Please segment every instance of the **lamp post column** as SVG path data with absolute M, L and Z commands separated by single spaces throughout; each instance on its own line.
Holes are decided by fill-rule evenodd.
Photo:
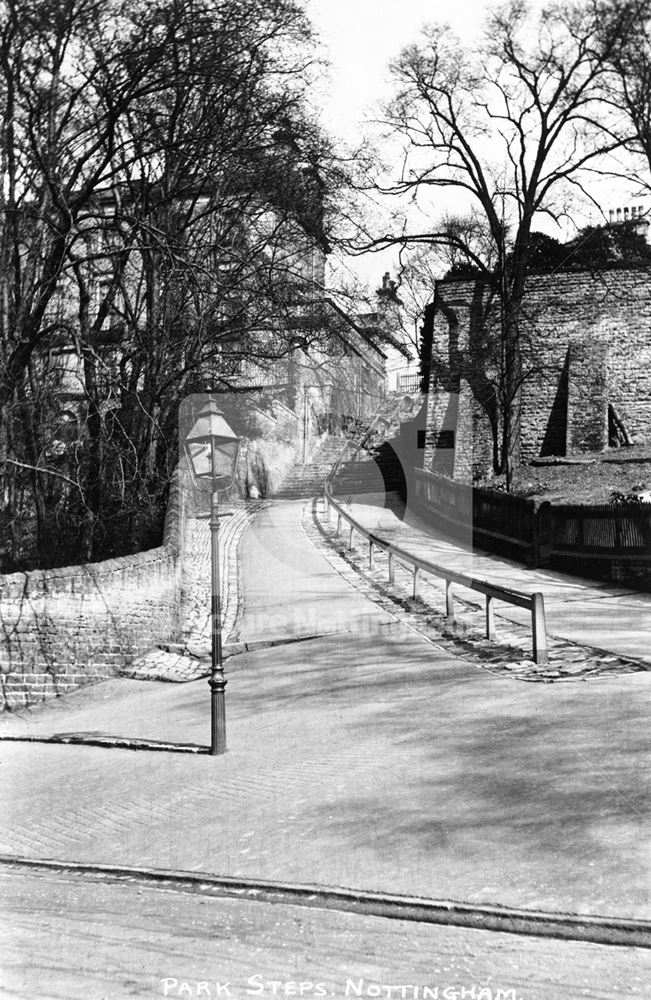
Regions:
M 221 599 L 219 561 L 219 532 L 218 493 L 214 489 L 211 496 L 211 513 L 210 520 L 211 542 L 211 672 L 209 683 L 211 692 L 211 755 L 219 755 L 226 752 L 225 688 L 227 682 L 224 676 L 222 657 L 221 614 Z

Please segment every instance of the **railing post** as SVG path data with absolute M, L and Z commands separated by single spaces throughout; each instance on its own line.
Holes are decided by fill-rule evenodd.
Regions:
M 446 578 L 445 583 L 446 611 L 446 617 L 450 619 L 454 619 L 454 595 L 451 581 Z
M 549 501 L 545 501 L 538 508 L 533 516 L 533 550 L 534 566 L 545 566 L 549 564 L 553 541 L 552 507 Z
M 543 593 L 537 592 L 532 595 L 532 605 L 531 609 L 532 617 L 533 657 L 535 663 L 540 664 L 546 664 L 548 661 L 548 651 Z
M 529 595 L 519 594 L 517 600 L 513 599 L 508 589 L 495 586 L 497 599 L 530 607 L 532 631 L 533 659 L 538 664 L 548 664 L 548 647 L 543 593 L 539 592 Z M 422 572 L 432 572 L 445 580 L 445 618 L 453 624 L 455 617 L 453 580 L 447 576 L 448 571 L 441 567 L 426 563 L 424 568 L 415 564 L 417 559 L 397 547 L 398 560 L 404 560 L 407 569 L 411 568 L 413 575 L 413 597 L 415 601 L 420 598 Z M 333 507 L 337 512 L 336 538 L 341 538 L 343 519 L 349 523 L 348 549 L 352 550 L 355 530 L 367 538 L 369 546 L 368 557 L 369 570 L 374 568 L 375 545 L 371 534 L 349 522 L 353 519 L 337 510 L 336 504 L 324 493 L 325 512 L 330 522 Z M 491 594 L 485 594 L 485 614 L 486 636 L 489 640 L 495 638 L 495 620 L 494 603 L 495 597 Z M 395 584 L 395 572 L 396 552 L 392 551 L 390 546 L 386 545 L 388 560 L 388 576 L 390 584 Z M 462 574 L 455 574 L 461 584 L 482 592 L 484 585 Z M 385 551 L 385 543 L 378 539 L 379 548 Z
M 492 639 L 495 634 L 495 622 L 493 601 L 493 597 L 489 595 L 486 595 L 486 639 Z

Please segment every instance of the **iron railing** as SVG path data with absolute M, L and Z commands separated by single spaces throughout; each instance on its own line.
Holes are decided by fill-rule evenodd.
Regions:
M 367 539 L 369 546 L 369 568 L 373 568 L 375 548 L 387 552 L 389 583 L 395 583 L 395 562 L 413 570 L 413 597 L 420 597 L 420 577 L 423 572 L 445 580 L 446 618 L 454 620 L 454 600 L 453 583 L 485 595 L 486 601 L 485 610 L 486 636 L 489 640 L 495 637 L 494 601 L 498 600 L 528 610 L 531 616 L 533 659 L 537 664 L 546 664 L 548 660 L 548 650 L 543 593 L 539 592 L 529 594 L 489 583 L 444 567 L 415 555 L 367 530 L 332 496 L 329 477 L 325 484 L 324 497 L 326 515 L 329 520 L 331 508 L 337 512 L 337 537 L 341 535 L 342 519 L 349 524 L 349 548 L 352 548 L 353 537 L 355 532 Z

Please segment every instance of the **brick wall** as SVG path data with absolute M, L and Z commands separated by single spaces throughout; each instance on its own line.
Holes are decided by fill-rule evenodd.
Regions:
M 62 694 L 76 687 L 114 676 L 135 657 L 163 640 L 173 639 L 179 630 L 180 579 L 183 511 L 185 492 L 175 479 L 170 495 L 162 547 L 140 553 L 92 564 L 0 576 L 0 710 L 23 707 L 52 695 Z
M 521 332 L 523 369 L 530 373 L 521 390 L 521 458 L 525 461 L 540 455 L 563 455 L 606 447 L 608 403 L 614 405 L 632 437 L 651 441 L 651 269 L 615 268 L 595 274 L 585 272 L 532 275 L 528 281 Z M 428 418 L 425 468 L 436 468 L 435 444 L 442 428 L 442 400 L 455 392 L 459 397 L 459 422 L 465 439 L 469 425 L 473 427 L 472 464 L 468 460 L 469 447 L 455 456 L 455 477 L 464 478 L 489 471 L 493 434 L 499 435 L 499 419 L 492 392 L 496 362 L 489 346 L 497 342 L 497 308 L 484 281 L 447 281 L 437 282 L 432 337 L 432 378 Z

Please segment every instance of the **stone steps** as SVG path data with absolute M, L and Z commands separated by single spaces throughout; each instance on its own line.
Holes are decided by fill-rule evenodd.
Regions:
M 372 450 L 362 452 L 356 462 L 344 461 L 339 469 L 333 485 L 334 492 L 355 493 L 393 491 L 402 492 L 404 488 L 404 476 L 400 462 L 396 455 L 382 445 L 377 445 Z M 346 443 L 345 437 L 327 438 L 321 445 L 312 460 L 304 465 L 298 465 L 274 495 L 275 499 L 298 499 L 322 494 L 326 478 L 342 454 Z
M 284 483 L 274 494 L 274 499 L 296 499 L 321 494 L 323 491 L 325 479 L 340 456 L 346 444 L 346 439 L 341 437 L 329 437 L 323 441 L 310 462 L 303 465 L 297 465 Z

